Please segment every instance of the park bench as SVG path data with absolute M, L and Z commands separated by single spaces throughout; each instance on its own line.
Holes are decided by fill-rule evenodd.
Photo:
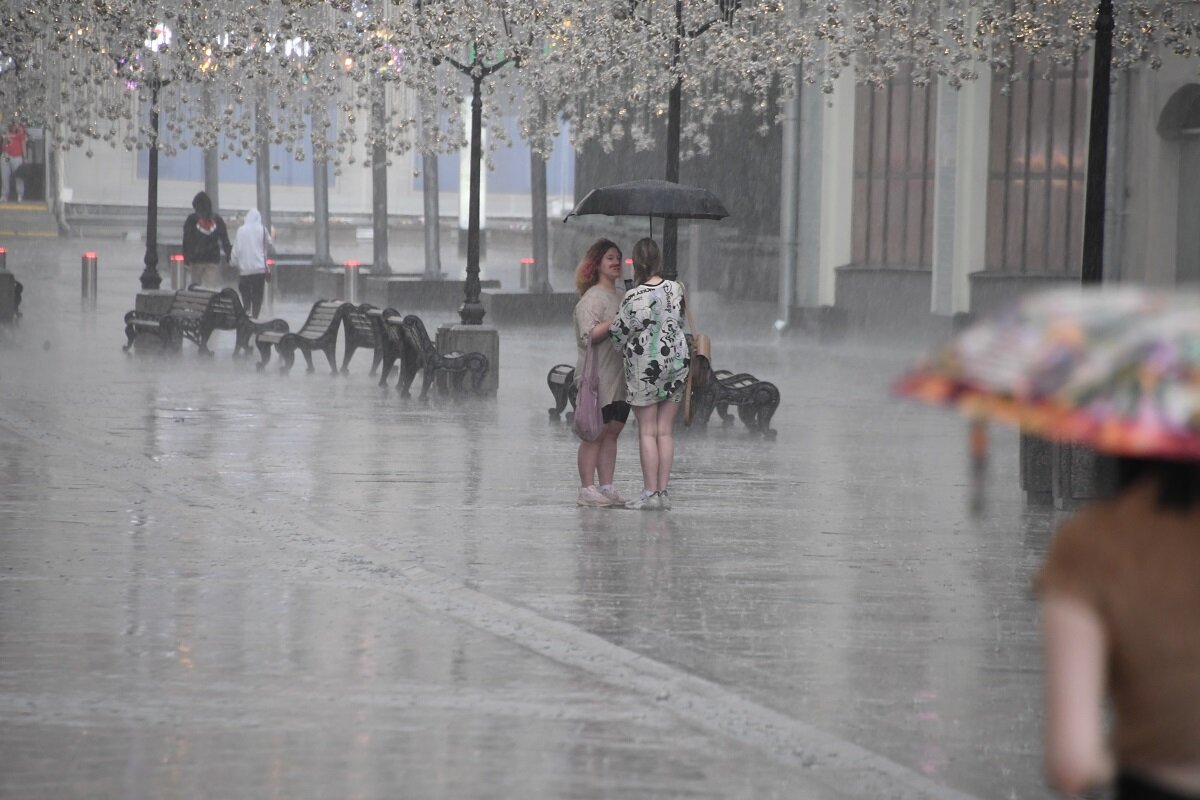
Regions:
M 269 332 L 284 333 L 289 331 L 289 324 L 284 319 L 261 320 L 250 317 L 244 306 L 238 293 L 232 290 L 224 290 L 216 293 L 220 295 L 213 307 L 214 330 L 234 330 L 236 334 L 233 358 L 251 354 L 253 341 L 260 334 Z
M 374 353 L 370 374 L 373 375 L 381 362 L 383 349 L 380 345 L 380 332 L 370 313 L 376 310 L 374 306 L 367 304 L 358 305 L 349 304 L 342 317 L 343 330 L 345 338 L 345 346 L 341 372 L 345 375 L 348 371 L 348 365 L 357 348 L 373 349 Z
M 320 300 L 315 302 L 303 326 L 295 332 L 266 331 L 257 335 L 254 339 L 262 357 L 257 367 L 261 370 L 265 367 L 270 355 L 270 348 L 273 344 L 282 362 L 280 371 L 285 374 L 293 365 L 297 348 L 304 354 L 308 373 L 313 373 L 312 352 L 318 350 L 324 353 L 333 373 L 337 375 L 336 352 L 338 329 L 342 324 L 342 320 L 351 304 L 338 300 Z
M 400 359 L 403 370 L 403 364 L 412 357 L 408 338 L 405 333 L 402 314 L 394 308 L 380 309 L 371 306 L 366 315 L 375 327 L 377 340 L 376 357 L 380 366 L 379 386 L 384 386 L 396 361 Z
M 166 313 L 160 316 L 135 310 L 127 313 L 124 318 L 127 343 L 123 349 L 127 354 L 140 336 L 147 335 L 155 337 L 162 348 L 174 352 L 180 350 L 184 337 L 199 345 L 201 354 L 211 354 L 207 346 L 207 342 L 217 323 L 228 323 L 230 296 L 239 302 L 236 292 L 231 289 L 216 291 L 193 286 L 176 292 Z M 214 310 L 219 304 L 220 310 Z
M 410 397 L 409 390 L 417 372 L 423 372 L 423 385 L 419 400 L 428 400 L 428 392 L 438 372 L 449 373 L 453 389 L 461 394 L 463 390 L 463 377 L 468 374 L 472 376 L 471 388 L 475 393 L 479 393 L 489 368 L 488 358 L 479 352 L 463 353 L 459 352 L 439 353 L 430 338 L 422 320 L 414 315 L 406 315 L 402 323 L 411 356 L 403 361 L 399 385 L 402 397 Z
M 714 409 L 726 426 L 733 424 L 734 418 L 729 411 L 730 406 L 737 407 L 737 415 L 751 432 L 760 433 L 768 438 L 774 438 L 777 432 L 768 425 L 780 402 L 779 389 L 772 383 L 760 380 L 748 373 L 734 373 L 724 370 L 711 371 L 706 383 L 696 390 L 693 396 L 693 423 L 705 427 Z
M 201 289 L 205 291 L 211 291 L 218 295 L 210 310 L 213 330 L 230 330 L 236 332 L 235 346 L 233 356 L 237 358 L 244 354 L 250 355 L 252 337 L 260 333 L 271 331 L 286 333 L 290 328 L 284 319 L 266 320 L 262 321 L 251 318 L 245 308 L 237 291 L 230 289 L 221 290 Z M 205 354 L 212 355 L 212 351 L 202 348 Z M 194 289 L 200 287 L 188 287 Z
M 710 371 L 703 385 L 697 388 L 693 396 L 693 427 L 705 428 L 715 409 L 724 425 L 734 424 L 734 416 L 729 411 L 730 406 L 737 407 L 737 415 L 752 432 L 761 434 L 768 438 L 775 438 L 778 432 L 768 426 L 780 402 L 780 393 L 773 383 L 762 381 L 747 373 L 733 373 L 724 370 Z M 559 419 L 567 404 L 574 409 L 576 404 L 575 368 L 568 364 L 560 364 L 551 368 L 547 376 L 547 382 L 556 405 L 548 410 L 552 418 Z M 567 413 L 567 422 L 571 421 L 573 411 Z
M 567 421 L 571 423 L 577 400 L 577 388 L 574 381 L 575 367 L 569 364 L 560 364 L 551 368 L 547 378 L 547 384 L 554 398 L 555 406 L 547 410 L 552 419 L 559 419 L 569 401 L 572 411 L 567 412 Z

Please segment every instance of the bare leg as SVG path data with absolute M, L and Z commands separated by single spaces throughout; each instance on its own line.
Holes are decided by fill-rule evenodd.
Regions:
M 615 471 L 615 464 L 617 453 L 617 439 L 624 426 L 624 423 L 613 421 L 606 424 L 601 438 L 598 456 L 597 469 L 599 474 L 598 486 L 612 485 Z
M 577 460 L 581 488 L 585 488 L 594 484 L 603 438 L 590 442 L 581 440 L 578 451 Z
M 633 408 L 638 424 L 640 462 L 643 474 L 644 490 L 650 492 L 658 491 L 657 479 L 659 468 L 658 442 L 657 438 L 658 412 L 658 403 L 647 406 L 637 406 Z
M 673 424 L 679 405 L 671 399 L 658 404 L 657 433 L 658 460 L 657 481 L 658 489 L 664 491 L 668 489 L 670 474 L 673 463 Z

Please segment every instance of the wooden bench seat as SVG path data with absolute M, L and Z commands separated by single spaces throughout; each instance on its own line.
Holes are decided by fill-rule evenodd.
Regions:
M 395 362 L 400 361 L 402 370 L 405 361 L 414 358 L 403 324 L 404 315 L 393 308 L 382 309 L 371 307 L 366 314 L 375 327 L 377 339 L 376 355 L 380 368 L 379 386 L 385 386 Z
M 479 352 L 464 353 L 456 352 L 443 354 L 438 352 L 430 338 L 422 320 L 415 315 L 406 315 L 403 320 L 403 327 L 411 355 L 402 364 L 399 386 L 402 397 L 410 397 L 409 390 L 417 372 L 422 372 L 423 384 L 419 399 L 425 402 L 428 398 L 428 392 L 438 372 L 446 372 L 450 374 L 452 386 L 459 395 L 464 391 L 463 382 L 464 375 L 471 374 L 471 390 L 479 394 L 489 368 L 488 358 Z
M 547 376 L 547 383 L 556 405 L 548 410 L 549 416 L 555 419 L 559 419 L 566 406 L 570 404 L 572 410 L 567 413 L 567 422 L 572 420 L 577 400 L 577 388 L 574 381 L 575 373 L 575 366 L 567 363 L 553 366 Z
M 733 373 L 724 370 L 710 371 L 704 384 L 697 389 L 693 397 L 693 427 L 705 428 L 713 412 L 717 412 L 724 425 L 733 425 L 735 418 L 729 410 L 730 405 L 737 407 L 737 416 L 752 432 L 759 433 L 768 438 L 774 438 L 778 432 L 770 427 L 770 422 L 780 403 L 779 389 L 772 383 L 760 380 L 748 373 Z M 559 419 L 569 402 L 572 410 L 567 412 L 566 421 L 571 421 L 576 403 L 575 368 L 569 364 L 560 364 L 551 368 L 547 376 L 547 383 L 556 403 L 548 412 L 552 419 Z
M 176 292 L 166 313 L 160 316 L 134 310 L 127 313 L 124 319 L 127 342 L 123 349 L 128 353 L 140 336 L 150 336 L 155 338 L 162 349 L 171 352 L 177 352 L 181 349 L 183 339 L 187 338 L 197 344 L 202 354 L 212 354 L 206 343 L 217 324 L 227 322 L 227 312 L 223 307 L 228 304 L 230 294 L 241 303 L 235 291 L 228 289 L 217 291 L 196 287 L 190 287 Z M 222 304 L 221 310 L 213 310 L 218 304 Z
M 266 331 L 257 335 L 255 341 L 262 357 L 258 365 L 258 369 L 263 369 L 269 359 L 270 348 L 273 344 L 279 355 L 282 363 L 279 371 L 286 373 L 294 363 L 296 349 L 303 353 L 307 366 L 307 372 L 313 372 L 312 352 L 318 350 L 324 353 L 333 373 L 337 375 L 336 350 L 338 331 L 344 316 L 353 305 L 340 300 L 318 300 L 313 306 L 303 326 L 295 332 Z
M 693 422 L 705 426 L 714 409 L 725 425 L 733 424 L 735 418 L 729 412 L 729 406 L 736 406 L 738 418 L 753 432 L 760 433 L 769 438 L 774 438 L 778 432 L 770 427 L 770 420 L 781 402 L 778 388 L 772 383 L 760 380 L 748 373 L 734 373 L 724 370 L 712 371 L 706 384 L 696 391 L 693 400 L 695 408 Z
M 369 374 L 373 375 L 383 359 L 379 339 L 380 333 L 375 322 L 370 315 L 376 308 L 369 304 L 354 305 L 348 304 L 342 318 L 343 332 L 345 339 L 344 355 L 341 372 L 347 374 L 350 361 L 357 349 L 366 348 L 374 351 L 372 366 Z

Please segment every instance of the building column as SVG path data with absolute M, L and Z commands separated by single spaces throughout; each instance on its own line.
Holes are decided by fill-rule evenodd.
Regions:
M 799 271 L 798 300 L 801 305 L 809 307 L 831 306 L 835 303 L 836 268 L 851 262 L 852 232 L 853 170 L 856 86 L 854 72 L 847 68 L 835 82 L 834 92 L 829 95 L 823 94 L 819 87 L 804 86 L 801 103 L 801 171 L 799 241 Z
M 991 95 L 991 72 L 982 69 L 979 78 L 955 89 L 940 79 L 938 85 L 936 128 L 931 313 L 947 317 L 970 311 L 969 273 L 983 269 L 986 242 L 988 169 Z

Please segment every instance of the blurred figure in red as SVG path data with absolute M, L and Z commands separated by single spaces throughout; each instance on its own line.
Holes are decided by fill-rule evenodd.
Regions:
M 7 201 L 15 182 L 16 202 L 24 202 L 25 182 L 20 171 L 27 154 L 27 141 L 25 129 L 19 123 L 12 121 L 3 135 L 3 143 L 0 147 L 0 190 L 0 200 Z

